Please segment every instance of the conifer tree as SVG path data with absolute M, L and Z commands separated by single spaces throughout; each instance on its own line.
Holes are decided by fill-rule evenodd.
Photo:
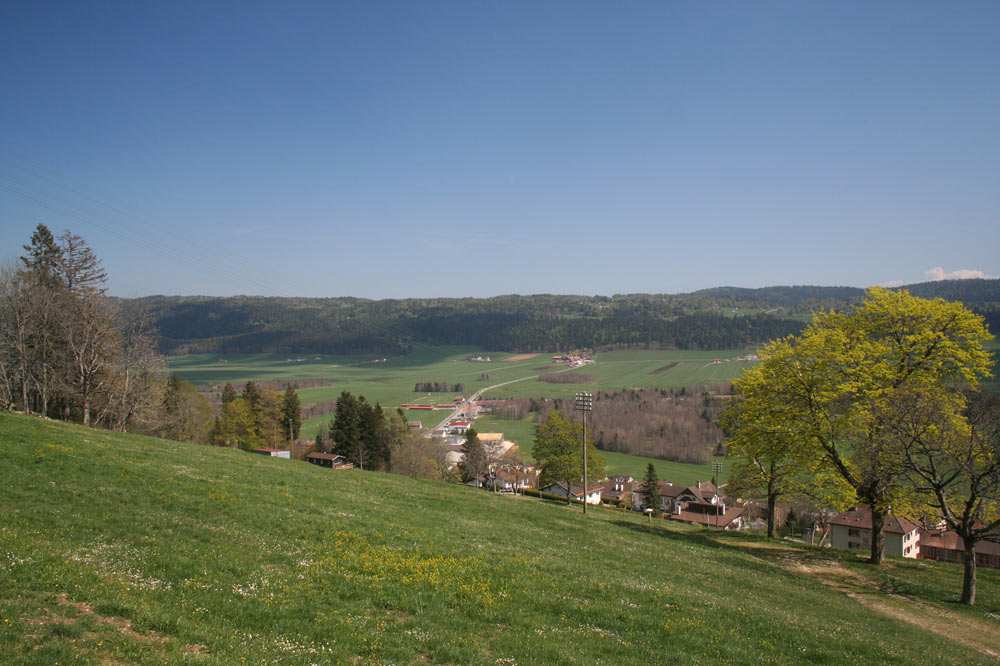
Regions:
M 61 257 L 61 252 L 50 230 L 43 224 L 38 224 L 35 231 L 31 237 L 29 245 L 24 245 L 23 249 L 28 252 L 28 256 L 22 256 L 21 260 L 26 268 L 44 284 L 48 286 L 52 286 L 59 281 L 56 276 Z
M 221 402 L 223 406 L 227 405 L 231 402 L 238 397 L 234 387 L 231 383 L 227 382 L 223 389 L 221 396 Z
M 477 478 L 488 471 L 487 453 L 474 428 L 469 428 L 466 433 L 466 437 L 462 446 L 463 460 L 458 464 L 463 483 Z
M 335 418 L 331 421 L 329 430 L 333 443 L 333 452 L 344 456 L 358 467 L 363 468 L 366 456 L 362 444 L 361 411 L 361 403 L 349 392 L 342 392 L 336 403 Z
M 241 396 L 243 398 L 247 401 L 252 411 L 256 412 L 259 410 L 261 401 L 261 393 L 257 388 L 253 381 L 248 381 L 245 386 Z
M 649 462 L 644 480 L 644 488 L 642 494 L 642 502 L 643 508 L 658 511 L 660 507 L 660 502 L 658 490 L 658 477 L 653 463 Z
M 286 437 L 289 441 L 293 441 L 298 438 L 301 428 L 301 407 L 299 398 L 293 387 L 289 384 L 286 389 L 283 400 L 282 415 L 283 426 Z

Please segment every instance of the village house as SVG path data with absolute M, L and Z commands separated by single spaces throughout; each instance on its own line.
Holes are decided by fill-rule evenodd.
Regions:
M 632 499 L 632 490 L 635 481 L 633 477 L 625 475 L 616 475 L 608 478 L 601 496 L 602 503 L 610 505 L 617 506 L 623 502 L 630 505 Z
M 320 466 L 335 469 L 349 469 L 353 468 L 353 463 L 349 462 L 344 456 L 333 454 L 316 452 L 308 454 L 306 457 L 307 462 Z
M 701 502 L 691 501 L 676 505 L 674 512 L 669 515 L 670 520 L 728 530 L 743 530 L 743 519 L 745 511 L 742 507 L 727 507 L 724 501 L 719 500 L 715 502 Z
M 718 489 L 711 481 L 699 482 L 692 486 L 676 485 L 666 481 L 658 481 L 658 495 L 660 499 L 659 509 L 662 513 L 669 514 L 677 513 L 679 507 L 689 502 L 715 504 L 719 501 Z M 644 483 L 633 489 L 632 498 L 632 507 L 636 510 L 642 510 L 642 494 L 646 488 Z
M 728 530 L 740 530 L 745 528 L 745 511 L 744 507 L 728 506 L 725 497 L 719 494 L 719 489 L 711 481 L 699 482 L 690 486 L 677 485 L 664 481 L 659 481 L 657 491 L 660 502 L 659 511 L 668 519 L 681 522 Z M 633 509 L 642 511 L 642 495 L 646 484 L 640 484 L 633 490 L 631 501 Z
M 871 510 L 864 508 L 853 508 L 848 511 L 837 514 L 829 520 L 831 546 L 836 548 L 869 551 L 871 547 L 872 523 Z M 907 519 L 888 516 L 884 519 L 885 554 L 915 559 L 919 557 L 921 548 L 919 526 Z
M 568 491 L 565 482 L 557 482 L 544 487 L 540 489 L 542 493 L 564 497 L 571 496 L 573 500 L 584 501 L 584 488 L 582 484 L 571 483 Z M 587 489 L 585 501 L 589 504 L 598 505 L 601 501 L 602 486 L 597 486 L 592 488 Z
M 919 558 L 963 564 L 964 540 L 953 531 L 942 528 L 927 530 L 920 528 Z M 1000 569 L 1000 543 L 980 541 L 976 543 L 976 564 L 980 567 Z

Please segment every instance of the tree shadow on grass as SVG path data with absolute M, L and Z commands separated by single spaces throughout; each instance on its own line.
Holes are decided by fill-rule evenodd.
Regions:
M 765 536 L 708 529 L 693 529 L 680 525 L 670 525 L 643 523 L 624 520 L 614 521 L 615 525 L 637 532 L 669 540 L 679 541 L 692 545 L 723 551 L 732 557 L 725 557 L 740 566 L 748 566 L 747 555 L 757 562 L 780 566 L 787 570 L 796 565 L 828 565 L 834 562 L 839 562 L 841 556 L 824 549 L 782 540 L 768 540 Z
M 691 529 L 684 526 L 620 520 L 613 524 L 639 533 L 707 548 L 721 550 L 727 554 L 716 556 L 736 567 L 755 567 L 754 562 L 773 571 L 775 566 L 799 580 L 806 576 L 849 595 L 874 599 L 893 597 L 918 600 L 974 616 L 981 616 L 995 610 L 998 604 L 980 600 L 980 606 L 975 611 L 957 602 L 958 587 L 954 596 L 938 594 L 930 590 L 918 579 L 908 578 L 906 569 L 920 565 L 919 561 L 890 561 L 881 567 L 867 562 L 867 554 L 812 546 L 779 539 L 770 540 L 761 535 L 703 529 Z

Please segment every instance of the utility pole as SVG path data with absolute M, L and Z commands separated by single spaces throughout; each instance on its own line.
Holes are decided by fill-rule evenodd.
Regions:
M 715 488 L 714 494 L 715 498 L 715 504 L 716 526 L 717 528 L 719 526 L 718 483 L 720 479 L 723 465 L 722 461 L 713 461 L 712 466 L 714 474 L 713 484 Z
M 584 490 L 583 497 L 583 512 L 587 514 L 588 477 L 587 454 L 587 412 L 591 412 L 593 408 L 593 398 L 591 393 L 585 392 L 578 392 L 575 398 L 575 410 L 582 412 L 583 420 L 583 486 Z M 571 493 L 569 489 L 566 490 Z
M 721 476 L 723 466 L 722 462 L 717 460 L 712 462 L 712 467 L 714 474 L 713 484 L 718 488 L 718 483 Z

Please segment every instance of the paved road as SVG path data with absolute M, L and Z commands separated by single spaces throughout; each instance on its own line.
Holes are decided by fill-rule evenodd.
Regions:
M 466 402 L 456 408 L 452 413 L 436 426 L 430 430 L 431 431 L 442 428 L 451 420 L 457 418 L 461 415 L 464 406 L 470 404 L 474 404 L 483 393 L 510 384 L 537 378 L 539 375 L 535 375 L 507 381 L 481 389 L 470 396 Z M 570 366 L 563 370 L 555 371 L 553 374 L 564 372 L 575 369 L 575 366 Z M 431 437 L 430 431 L 425 436 Z

